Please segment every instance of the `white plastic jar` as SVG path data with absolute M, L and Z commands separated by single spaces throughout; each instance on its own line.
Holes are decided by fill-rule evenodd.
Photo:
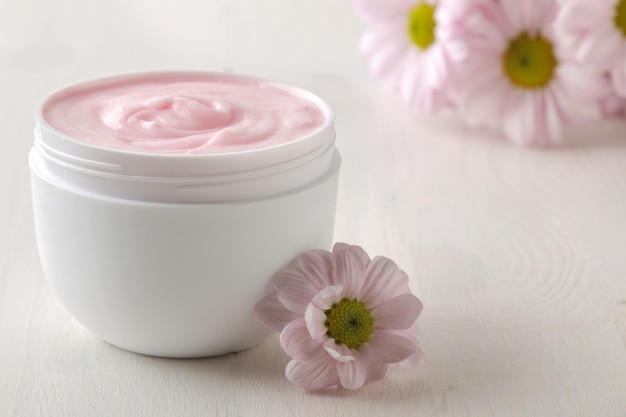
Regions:
M 334 112 L 323 100 L 303 90 L 285 87 L 316 103 L 326 116 L 323 125 L 311 134 L 281 145 L 238 152 L 210 154 L 162 154 L 115 149 L 95 145 L 63 134 L 46 120 L 44 109 L 59 94 L 117 80 L 177 74 L 173 73 L 142 73 L 103 78 L 66 87 L 48 96 L 36 112 L 35 145 L 29 155 L 36 234 L 42 269 L 61 302 L 75 318 L 99 337 L 123 349 L 149 355 L 169 357 L 198 357 L 218 355 L 245 349 L 258 343 L 270 333 L 256 318 L 253 307 L 268 291 L 273 274 L 303 251 L 315 248 L 329 248 L 332 239 L 340 158 L 334 146 Z

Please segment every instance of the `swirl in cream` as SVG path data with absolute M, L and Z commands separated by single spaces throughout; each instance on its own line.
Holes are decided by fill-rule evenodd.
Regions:
M 227 74 L 207 73 L 156 73 L 137 76 L 112 78 L 96 83 L 84 83 L 62 90 L 50 98 L 43 107 L 43 115 L 50 125 L 70 137 L 100 146 L 141 152 L 206 154 L 242 151 L 280 145 L 306 136 L 318 130 L 327 120 L 327 115 L 322 106 L 300 90 L 267 81 Z

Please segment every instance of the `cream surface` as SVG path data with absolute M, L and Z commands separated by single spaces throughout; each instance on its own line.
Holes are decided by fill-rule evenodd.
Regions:
M 151 73 L 106 79 L 81 84 L 61 90 L 47 100 L 42 109 L 44 119 L 54 128 L 73 138 L 100 146 L 142 152 L 182 154 L 201 154 L 235 152 L 280 145 L 309 135 L 321 127 L 327 119 L 326 111 L 303 91 L 272 82 L 229 74 L 209 73 Z

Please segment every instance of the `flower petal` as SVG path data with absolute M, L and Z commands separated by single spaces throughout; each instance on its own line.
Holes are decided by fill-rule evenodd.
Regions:
M 540 91 L 525 91 L 515 88 L 510 93 L 512 98 L 509 104 L 512 108 L 508 110 L 503 121 L 502 130 L 509 140 L 516 144 L 521 145 L 527 144 L 530 142 L 535 142 L 541 139 L 536 130 L 537 121 L 535 119 L 533 109 L 533 105 L 535 101 L 532 97 L 543 93 Z
M 420 366 L 424 361 L 424 355 L 419 345 L 418 344 L 416 352 L 405 359 L 399 362 L 388 365 L 388 373 L 394 372 L 396 370 L 401 368 L 404 369 L 414 369 Z
M 389 370 L 389 366 L 386 362 L 382 361 L 383 362 L 376 362 L 367 364 L 367 382 L 373 382 L 378 381 L 384 379 L 387 375 Z
M 330 278 L 332 267 L 332 258 L 330 252 L 323 250 L 310 250 L 298 256 L 297 261 L 301 269 L 303 274 L 312 285 L 316 289 L 319 291 L 328 286 L 331 285 Z
M 584 43 L 585 49 L 580 45 L 578 49 L 578 58 L 587 63 L 592 63 L 601 70 L 609 70 L 615 63 L 615 56 L 623 47 L 623 37 L 610 26 L 600 27 L 594 34 L 588 34 Z
M 255 309 L 257 316 L 262 322 L 275 331 L 281 332 L 285 326 L 292 321 L 298 318 L 299 316 L 286 308 L 279 300 L 276 293 L 273 293 L 260 301 L 256 304 Z
M 346 248 L 339 250 L 333 252 L 333 271 L 331 280 L 334 285 L 343 285 L 343 294 L 345 297 L 354 298 L 359 295 L 362 284 L 362 279 L 368 263 L 369 258 L 362 248 L 355 246 L 350 246 Z
M 317 307 L 322 310 L 327 310 L 331 308 L 332 304 L 341 300 L 343 293 L 343 287 L 340 285 L 334 285 L 326 288 L 321 291 L 311 300 L 311 304 L 315 305 Z
M 399 366 L 406 369 L 411 369 L 419 367 L 424 361 L 424 355 L 419 344 L 416 347 L 416 352 L 405 359 L 397 363 Z
M 339 362 L 350 362 L 355 360 L 354 353 L 346 346 L 342 344 L 336 344 L 334 339 L 329 339 L 324 342 L 323 346 L 326 351 L 333 359 Z
M 305 319 L 299 318 L 288 324 L 283 330 L 280 335 L 280 342 L 283 348 L 288 355 L 297 360 L 303 362 L 309 362 L 315 359 L 317 354 L 322 348 L 323 339 L 319 340 L 312 339 L 309 333 Z
M 344 242 L 336 242 L 333 246 L 332 250 L 333 252 L 343 250 L 348 249 L 353 245 L 348 244 Z
M 336 367 L 340 382 L 343 387 L 347 389 L 354 390 L 363 386 L 367 378 L 367 368 L 364 362 L 356 360 L 357 361 L 343 362 L 337 363 Z
M 425 54 L 415 48 L 410 50 L 405 63 L 405 68 L 402 73 L 399 88 L 399 92 L 404 101 L 410 104 L 422 104 L 418 101 L 425 72 L 424 69 L 429 63 L 425 60 Z
M 486 126 L 493 129 L 497 127 L 497 121 L 501 119 L 500 114 L 503 109 L 503 102 L 507 92 L 511 89 L 509 85 L 502 77 L 501 71 L 493 61 L 493 65 L 482 68 L 470 83 L 469 79 L 465 79 L 460 82 L 463 86 L 463 92 L 458 96 L 461 100 L 460 107 L 466 120 L 470 126 Z M 491 93 L 488 95 L 484 93 L 487 88 Z
M 323 310 L 319 308 L 312 303 L 310 303 L 307 308 L 304 318 L 306 322 L 306 326 L 308 330 L 310 337 L 314 339 L 320 338 L 325 335 L 328 330 L 324 324 L 326 320 L 326 316 Z
M 365 269 L 371 260 L 369 256 L 363 248 L 357 245 L 351 245 L 341 242 L 336 242 L 333 247 L 333 253 L 346 250 L 352 252 L 352 255 L 358 259 L 358 263 L 362 265 L 364 269 Z
M 319 291 L 303 276 L 288 269 L 278 272 L 274 278 L 278 298 L 285 307 L 298 315 L 303 316 L 307 306 Z
M 386 0 L 382 1 L 378 0 L 354 0 L 355 6 L 360 13 L 364 20 L 373 23 L 378 23 L 398 18 L 407 15 L 414 1 L 412 0 Z
M 328 354 L 320 357 L 315 361 L 305 363 L 295 360 L 291 360 L 287 365 L 285 371 L 285 375 L 289 381 L 300 387 L 310 391 L 315 391 L 334 386 L 339 383 L 339 379 L 336 367 L 336 363 Z
M 406 293 L 410 293 L 408 282 L 408 276 L 402 271 L 398 267 L 392 260 L 384 257 L 375 257 L 368 266 L 363 279 L 364 282 L 361 291 L 360 298 L 369 308 L 373 308 L 384 301 Z
M 367 366 L 367 382 L 377 381 L 383 379 L 388 374 L 389 367 L 383 356 L 379 353 L 371 348 L 368 344 L 364 344 L 359 350 L 358 355 L 359 359 Z
M 375 332 L 370 336 L 370 340 L 368 342 L 368 347 L 383 357 L 387 363 L 396 363 L 406 359 L 417 352 L 417 342 L 413 339 L 402 336 L 396 334 Z
M 371 312 L 374 319 L 374 326 L 378 328 L 408 329 L 417 319 L 423 308 L 423 304 L 418 298 L 411 294 L 404 294 L 385 301 L 376 306 Z
M 586 102 L 601 99 L 609 95 L 611 91 L 607 78 L 600 73 L 591 70 L 577 63 L 571 62 L 565 62 L 559 66 L 557 71 L 559 80 L 567 89 L 578 97 Z
M 544 118 L 545 122 L 545 129 L 549 138 L 555 138 L 552 140 L 557 140 L 562 137 L 562 132 L 561 121 L 558 113 L 557 102 L 551 99 L 549 100 L 545 100 L 543 111 L 545 116 Z
M 402 19 L 398 22 L 393 21 L 378 25 L 368 31 L 363 35 L 359 44 L 359 49 L 363 55 L 367 58 L 370 71 L 375 75 L 379 77 L 394 90 L 400 79 L 405 63 L 407 54 L 411 48 L 410 41 L 406 34 L 406 24 L 405 19 Z

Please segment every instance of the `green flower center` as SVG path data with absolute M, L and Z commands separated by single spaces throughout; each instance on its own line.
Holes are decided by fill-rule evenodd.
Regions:
M 532 36 L 524 32 L 511 41 L 502 58 L 502 63 L 504 67 L 504 71 L 514 85 L 519 87 L 530 88 L 540 88 L 545 86 L 552 80 L 557 63 L 552 47 L 552 43 L 544 38 L 540 35 Z
M 544 38 L 540 35 L 530 36 L 528 33 L 524 32 L 511 41 L 503 56 L 503 64 L 504 70 L 510 80 L 514 85 L 525 88 L 541 88 L 548 84 L 553 78 L 555 69 L 558 63 L 556 57 L 554 56 L 552 43 Z
M 626 0 L 621 0 L 616 4 L 615 11 L 614 22 L 617 28 L 621 30 L 622 34 L 626 37 Z
M 413 43 L 422 50 L 426 50 L 435 40 L 435 30 L 436 22 L 434 18 L 435 7 L 427 3 L 420 3 L 411 10 L 408 21 L 408 34 Z
M 334 339 L 336 344 L 343 344 L 352 349 L 356 349 L 368 340 L 372 332 L 373 321 L 370 313 L 363 303 L 355 299 L 344 298 L 340 301 L 332 305 L 330 309 L 325 311 L 326 318 L 325 325 L 327 329 L 327 336 Z

